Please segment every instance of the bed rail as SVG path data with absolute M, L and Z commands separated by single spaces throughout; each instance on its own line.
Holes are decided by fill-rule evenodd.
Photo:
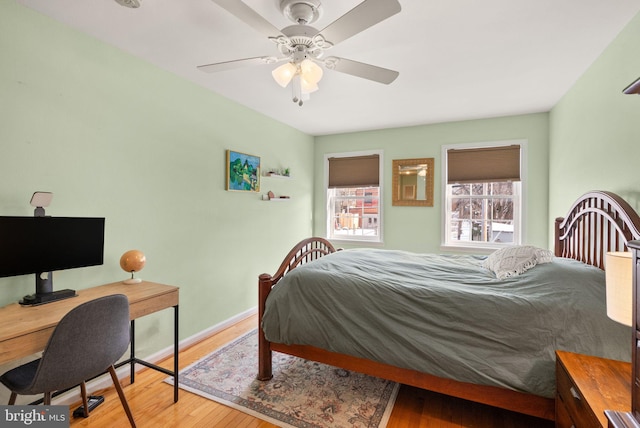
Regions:
M 593 191 L 585 194 L 574 203 L 566 217 L 560 217 L 555 219 L 555 256 L 570 258 L 604 269 L 604 255 L 610 251 L 626 251 L 628 241 L 640 238 L 640 217 L 630 205 L 616 194 L 604 191 Z

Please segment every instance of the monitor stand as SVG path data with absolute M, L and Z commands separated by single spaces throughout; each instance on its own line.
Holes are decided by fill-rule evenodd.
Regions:
M 49 303 L 60 300 L 77 296 L 75 290 L 67 289 L 53 291 L 52 272 L 36 273 L 36 293 L 31 295 L 24 296 L 18 303 L 24 306 L 31 306 Z

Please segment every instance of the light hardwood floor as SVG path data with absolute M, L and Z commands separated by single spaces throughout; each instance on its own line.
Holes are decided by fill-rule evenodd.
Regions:
M 274 425 L 181 389 L 178 403 L 173 403 L 173 387 L 163 381 L 167 376 L 153 370 L 145 369 L 136 375 L 135 383 L 123 386 L 138 427 L 187 427 L 228 428 L 245 427 L 274 427 Z M 489 428 L 505 427 L 552 428 L 554 423 L 438 394 L 402 385 L 387 428 L 443 428 L 466 427 Z M 89 394 L 105 395 L 105 402 L 94 410 L 88 418 L 71 418 L 71 427 L 113 428 L 130 426 L 114 388 L 112 387 L 102 391 L 88 391 Z M 185 367 L 256 326 L 258 321 L 254 315 L 180 353 L 180 368 Z M 173 361 L 171 358 L 159 364 L 171 370 Z

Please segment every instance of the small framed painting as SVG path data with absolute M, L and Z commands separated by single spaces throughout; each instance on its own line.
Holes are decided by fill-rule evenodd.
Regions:
M 227 150 L 226 155 L 226 190 L 231 191 L 237 191 L 260 192 L 260 157 L 237 152 L 231 150 Z

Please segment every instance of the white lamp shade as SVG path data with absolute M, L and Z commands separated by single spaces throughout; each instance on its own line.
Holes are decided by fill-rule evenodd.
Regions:
M 323 75 L 323 69 L 314 62 L 308 59 L 304 59 L 300 64 L 301 73 L 303 78 L 309 83 L 314 85 L 318 83 L 321 79 Z
M 319 88 L 317 84 L 318 83 L 310 82 L 305 78 L 303 76 L 300 80 L 301 90 L 302 94 L 308 94 L 317 91 Z
M 632 327 L 632 308 L 633 304 L 632 299 L 632 258 L 630 252 L 610 252 L 605 255 L 606 295 L 607 316 L 613 320 Z
M 285 87 L 288 85 L 297 71 L 297 67 L 292 63 L 288 62 L 278 67 L 272 71 L 272 75 L 274 79 L 280 86 Z

